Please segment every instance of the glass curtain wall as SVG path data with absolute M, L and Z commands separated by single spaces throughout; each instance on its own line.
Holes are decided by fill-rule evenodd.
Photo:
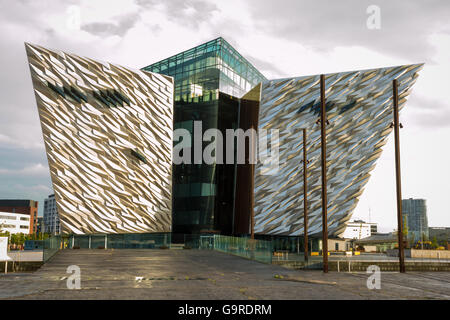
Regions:
M 240 98 L 246 93 L 259 83 L 267 79 L 250 63 L 229 44 L 224 40 L 222 38 L 218 60 L 218 67 L 220 71 L 220 79 L 219 90 L 224 93 Z
M 226 129 L 234 129 L 238 128 L 239 98 L 258 83 L 266 78 L 222 38 L 218 38 L 143 68 L 143 70 L 164 74 L 174 77 L 175 83 L 175 92 L 174 129 L 183 128 L 191 133 L 191 146 L 193 146 L 193 135 L 194 121 L 201 121 L 203 132 L 211 128 L 216 128 L 222 131 L 224 138 Z M 231 234 L 233 229 L 234 171 L 234 165 L 206 164 L 194 164 L 193 153 L 191 151 L 191 164 L 173 165 L 173 201 L 172 232 L 176 241 L 176 234 L 199 233 L 212 233 Z M 212 142 L 203 142 L 203 149 Z

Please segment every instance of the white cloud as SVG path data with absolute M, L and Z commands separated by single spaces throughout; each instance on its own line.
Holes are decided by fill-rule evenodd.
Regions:
M 0 168 L 0 175 L 6 175 L 20 177 L 48 177 L 49 175 L 49 167 L 40 163 L 36 163 L 38 164 L 33 164 L 20 169 L 12 169 Z
M 13 140 L 8 136 L 6 135 L 0 134 L 0 143 L 4 143 L 11 144 Z
M 19 130 L 12 130 L 15 137 L 12 137 L 8 135 L 0 133 L 0 148 L 27 149 L 36 150 L 37 152 L 44 151 L 44 146 L 41 133 L 40 134 L 40 129 L 39 125 L 31 125 L 28 131 L 22 132 Z

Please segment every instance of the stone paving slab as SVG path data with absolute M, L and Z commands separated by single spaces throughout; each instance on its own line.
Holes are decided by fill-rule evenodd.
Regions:
M 34 273 L 0 275 L 0 299 L 174 299 L 178 300 L 189 299 L 207 300 L 212 299 L 224 300 L 301 299 L 450 299 L 450 272 L 441 272 L 381 273 L 381 290 L 369 290 L 366 285 L 369 274 L 359 273 L 331 272 L 325 275 L 320 271 L 291 270 L 275 265 L 269 265 L 218 252 L 205 250 L 141 250 L 124 249 L 120 250 L 65 250 L 58 253 L 47 263 Z M 81 290 L 71 290 L 67 288 L 67 268 L 71 265 L 77 265 L 81 271 Z

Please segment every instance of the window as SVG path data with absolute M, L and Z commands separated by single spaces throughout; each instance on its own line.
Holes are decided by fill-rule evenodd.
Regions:
M 146 158 L 138 152 L 134 150 L 131 150 L 131 154 L 138 159 L 144 163 L 147 164 Z

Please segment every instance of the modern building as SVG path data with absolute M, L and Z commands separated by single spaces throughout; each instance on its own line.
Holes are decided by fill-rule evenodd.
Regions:
M 219 129 L 225 138 L 227 129 L 237 129 L 239 125 L 240 98 L 258 84 L 266 79 L 250 62 L 243 57 L 226 41 L 222 38 L 218 38 L 143 68 L 145 70 L 174 77 L 175 88 L 174 107 L 174 129 L 183 128 L 189 130 L 193 141 L 194 137 L 194 121 L 201 121 L 202 126 L 200 135 L 208 129 Z M 236 187 L 237 166 L 233 164 L 203 163 L 195 163 L 193 153 L 191 164 L 173 164 L 173 210 L 172 233 L 189 233 L 210 232 L 226 234 L 243 233 L 248 233 L 248 223 L 242 226 L 239 219 L 235 219 Z M 228 155 L 224 149 L 224 159 Z
M 429 233 L 427 213 L 426 200 L 424 199 L 402 199 L 402 205 L 403 215 L 407 218 L 408 240 L 411 242 L 423 241 L 429 239 Z
M 50 194 L 48 198 L 44 200 L 44 205 L 43 222 L 44 226 L 43 231 L 44 233 L 59 234 L 60 234 L 61 231 L 60 226 L 60 222 L 56 204 L 55 194 Z
M 309 232 L 313 237 L 321 235 L 320 128 L 317 124 L 320 108 L 320 75 L 269 80 L 221 37 L 148 66 L 139 71 L 26 44 L 27 51 L 59 215 L 64 233 L 138 233 L 142 232 L 203 233 L 217 233 L 231 235 L 246 235 L 250 233 L 252 212 L 254 212 L 254 230 L 258 237 L 292 237 L 292 243 L 303 234 L 303 183 L 301 165 L 303 147 L 307 149 L 310 161 L 308 179 Z M 418 64 L 329 74 L 325 74 L 328 153 L 328 228 L 330 237 L 337 237 L 343 233 L 373 168 L 392 129 L 392 82 L 396 78 L 399 84 L 399 108 L 403 107 L 422 66 Z M 245 145 L 255 134 L 258 147 L 256 162 Z M 214 161 L 207 162 L 196 154 L 208 148 L 214 150 Z M 221 149 L 220 137 L 226 137 L 231 129 L 231 142 Z M 184 160 L 172 165 L 172 151 Z M 307 145 L 303 146 L 302 131 L 307 128 Z
M 29 218 L 29 226 L 28 231 L 24 232 L 27 233 L 32 234 L 36 233 L 37 222 L 38 208 L 38 201 L 31 200 L 9 199 L 2 199 L 0 202 L 0 212 L 16 213 L 21 214 L 27 215 Z
M 190 233 L 206 230 L 216 231 L 226 234 L 248 234 L 249 229 L 251 197 L 255 204 L 255 233 L 261 234 L 297 236 L 302 234 L 303 213 L 301 173 L 298 166 L 302 155 L 301 137 L 303 128 L 308 128 L 308 152 L 314 160 L 310 167 L 311 205 L 311 234 L 321 233 L 320 174 L 320 128 L 316 124 L 319 108 L 319 76 L 315 76 L 268 80 L 262 75 L 223 39 L 219 38 L 144 68 L 149 71 L 167 74 L 175 77 L 175 127 L 184 125 L 191 133 L 195 119 L 208 123 L 204 130 L 215 126 L 221 128 L 239 127 L 245 130 L 251 127 L 261 130 L 277 129 L 279 137 L 272 142 L 279 147 L 279 165 L 276 172 L 260 162 L 256 164 L 255 178 L 250 172 L 251 167 L 244 165 L 231 166 L 223 165 L 224 170 L 218 165 L 208 166 L 204 164 L 174 166 L 174 193 L 173 232 Z M 385 144 L 392 120 L 391 100 L 385 98 L 392 95 L 392 79 L 397 78 L 401 84 L 400 89 L 402 107 L 422 65 L 412 65 L 325 75 L 330 86 L 327 107 L 328 117 L 334 119 L 329 129 L 329 154 L 333 159 L 330 169 L 334 192 L 330 202 L 330 235 L 339 235 L 344 231 L 345 223 L 350 217 L 369 175 L 381 153 L 381 147 Z M 236 106 L 225 113 L 217 112 L 208 115 L 206 109 L 195 103 L 203 99 L 196 95 L 202 87 L 212 79 L 210 74 L 215 74 L 213 85 L 207 88 L 219 91 L 219 101 L 228 97 L 229 105 Z M 229 85 L 231 78 L 236 80 L 233 85 Z M 247 97 L 242 95 L 251 87 Z M 207 180 L 198 180 L 201 175 Z M 195 69 L 202 74 L 196 76 Z
M 376 224 L 372 223 L 366 223 L 365 221 L 361 220 L 353 220 L 355 221 L 350 221 L 347 223 L 347 227 L 342 235 L 342 238 L 349 239 L 361 239 L 369 237 L 372 235 L 372 230 L 376 230 L 377 226 Z
M 0 232 L 4 233 L 5 232 L 9 232 L 10 234 L 23 233 L 28 234 L 30 230 L 30 215 L 17 213 L 3 212 L 0 211 Z

